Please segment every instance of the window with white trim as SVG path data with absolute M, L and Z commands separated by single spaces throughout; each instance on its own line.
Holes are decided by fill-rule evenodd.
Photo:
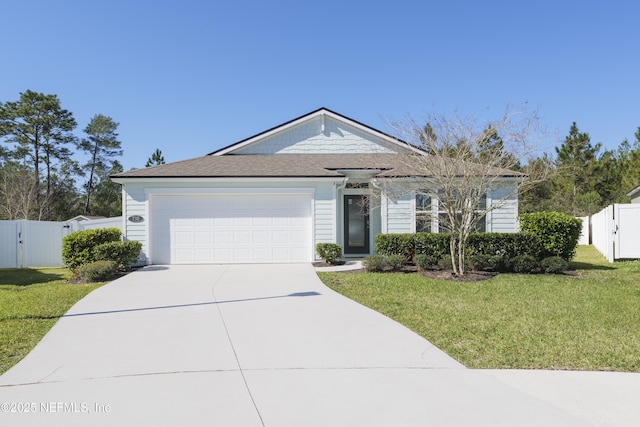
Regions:
M 432 201 L 431 197 L 424 194 L 418 193 L 416 196 L 415 214 L 416 222 L 416 232 L 432 232 Z
M 448 215 L 446 211 L 439 209 L 438 199 L 433 199 L 424 193 L 416 193 L 415 202 L 415 226 L 416 232 L 449 232 L 447 228 L 439 224 L 448 222 Z M 476 214 L 479 218 L 476 224 L 475 232 L 486 232 L 486 220 L 487 194 L 485 193 L 479 202 L 478 208 Z M 462 221 L 462 215 L 460 212 L 455 219 L 458 223 Z M 435 211 L 438 215 L 434 215 Z

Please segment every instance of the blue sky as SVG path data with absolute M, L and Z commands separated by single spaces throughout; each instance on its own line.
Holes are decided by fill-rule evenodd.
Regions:
M 639 2 L 635 1 L 447 1 L 281 1 L 111 1 L 23 0 L 3 3 L 0 30 L 4 42 L 0 70 L 0 101 L 16 100 L 25 89 L 58 95 L 63 107 L 75 113 L 78 136 L 94 114 L 107 114 L 120 123 L 124 168 L 142 167 L 155 148 L 161 149 L 167 162 L 200 156 L 323 106 L 386 132 L 387 121 L 408 116 L 419 118 L 431 112 L 498 118 L 507 104 L 526 104 L 539 109 L 543 122 L 558 134 L 547 143 L 550 149 L 566 136 L 572 121 L 607 148 L 616 148 L 625 137 L 631 141 L 640 121 L 640 35 L 638 31 Z

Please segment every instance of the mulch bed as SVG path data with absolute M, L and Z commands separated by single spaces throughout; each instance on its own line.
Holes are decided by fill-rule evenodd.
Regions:
M 418 274 L 431 279 L 448 280 L 463 282 L 474 282 L 488 279 L 497 275 L 498 273 L 494 272 L 480 271 L 474 271 L 466 272 L 464 276 L 455 276 L 452 270 L 439 270 L 435 269 L 431 270 L 422 270 L 413 265 L 406 265 L 401 271 L 395 272 L 387 271 L 386 274 Z M 346 274 L 359 273 L 363 273 L 367 271 L 364 269 L 350 269 L 352 270 L 335 271 L 337 272 Z M 337 265 L 344 265 L 344 261 L 339 264 L 329 264 L 322 262 L 313 263 L 314 267 L 329 267 Z

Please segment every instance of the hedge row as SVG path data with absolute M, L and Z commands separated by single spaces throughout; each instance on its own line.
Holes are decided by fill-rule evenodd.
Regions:
M 467 248 L 467 255 L 509 256 L 530 255 L 540 260 L 543 253 L 543 248 L 541 240 L 533 234 L 519 232 L 521 233 L 474 233 L 470 235 Z M 401 254 L 410 259 L 417 255 L 428 255 L 437 259 L 449 255 L 450 233 L 416 233 L 414 234 L 380 234 L 376 236 L 375 245 L 375 251 L 381 255 Z
M 581 220 L 561 213 L 553 212 L 532 213 L 520 215 L 521 227 L 522 232 L 514 233 L 472 233 L 469 238 L 467 248 L 467 255 L 506 256 L 510 258 L 527 255 L 539 260 L 551 257 L 559 257 L 568 262 L 574 255 L 582 227 Z M 411 260 L 415 255 L 423 254 L 439 259 L 449 254 L 450 233 L 415 233 L 413 234 L 380 234 L 376 236 L 375 245 L 375 251 L 381 255 L 400 254 Z

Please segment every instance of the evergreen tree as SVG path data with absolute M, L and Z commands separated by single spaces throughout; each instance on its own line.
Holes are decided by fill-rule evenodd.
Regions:
M 109 217 L 113 217 L 122 215 L 122 194 L 121 185 L 112 181 L 108 176 L 123 172 L 123 167 L 117 160 L 113 160 L 113 166 L 107 171 L 100 169 L 97 174 L 98 181 L 94 189 L 94 196 L 92 200 L 91 212 L 95 215 Z
M 122 155 L 121 142 L 117 139 L 118 135 L 116 131 L 119 124 L 109 117 L 99 114 L 94 116 L 84 130 L 88 137 L 82 140 L 79 147 L 89 154 L 89 160 L 83 167 L 89 177 L 85 185 L 86 195 L 83 211 L 84 215 L 91 213 L 91 198 L 94 187 L 97 172 L 102 171 L 107 171 L 112 167 L 113 157 Z
M 12 154 L 13 158 L 32 168 L 33 172 L 32 191 L 35 197 L 35 210 L 31 210 L 32 219 L 42 219 L 49 210 L 46 205 L 49 201 L 51 187 L 50 182 L 53 159 L 64 159 L 69 157 L 70 151 L 63 146 L 75 140 L 71 132 L 76 126 L 76 122 L 71 112 L 61 108 L 60 101 L 56 95 L 47 95 L 28 90 L 21 94 L 18 101 L 0 104 L 0 138 L 4 138 L 6 142 L 16 144 L 16 148 Z M 46 190 L 43 198 L 41 194 L 42 181 L 40 167 L 43 162 L 46 167 Z
M 575 197 L 580 193 L 585 193 L 589 191 L 588 184 L 588 178 L 594 166 L 597 154 L 601 146 L 599 143 L 592 147 L 590 140 L 590 136 L 586 133 L 580 132 L 575 121 L 570 128 L 569 134 L 562 145 L 556 148 L 557 157 L 556 166 L 561 177 L 568 178 L 570 185 L 569 213 L 576 214 L 574 205 Z
M 146 168 L 150 167 L 165 164 L 165 160 L 160 149 L 156 149 L 155 151 L 147 161 L 145 165 Z

